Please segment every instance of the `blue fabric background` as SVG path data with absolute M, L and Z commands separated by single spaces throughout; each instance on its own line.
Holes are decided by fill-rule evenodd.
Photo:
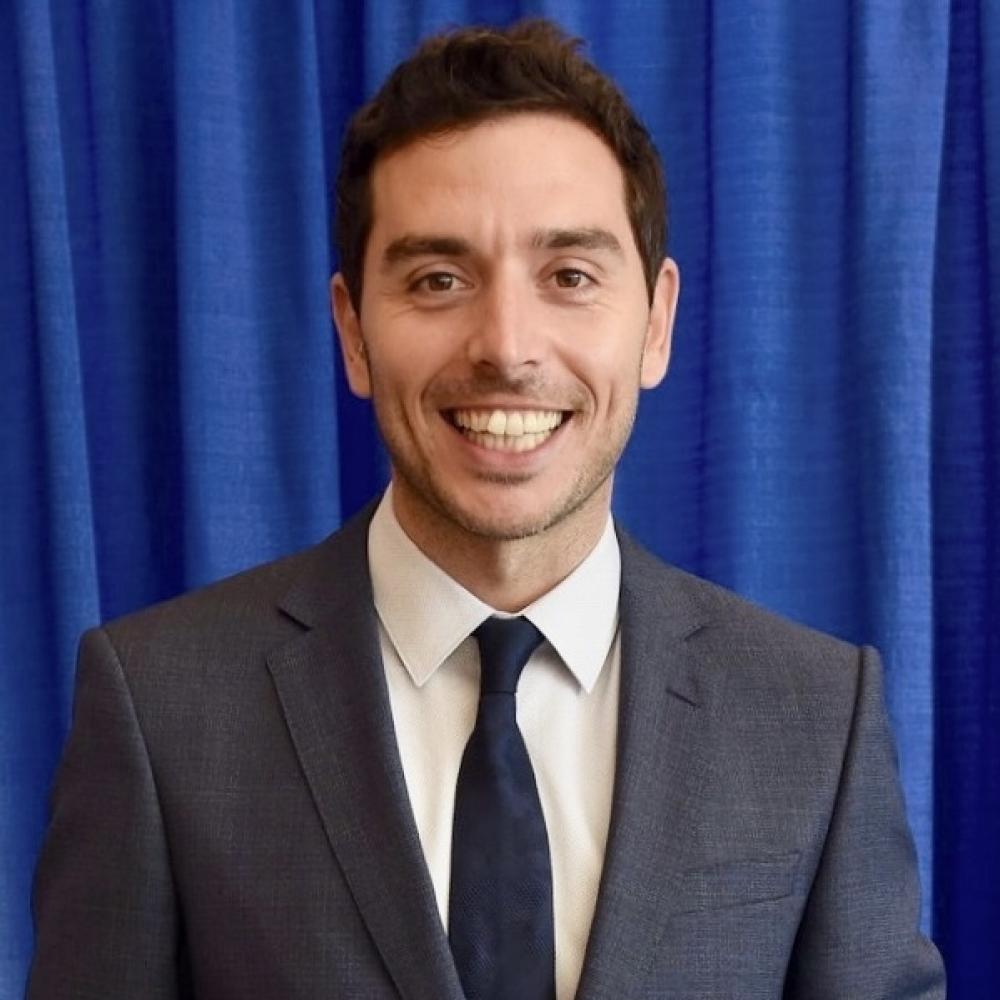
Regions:
M 512 2 L 497 0 L 256 0 L 49 2 L 9 0 L 0 7 L 0 999 L 20 996 L 31 943 L 29 880 L 45 823 L 47 790 L 69 719 L 75 644 L 82 628 L 319 539 L 382 486 L 386 470 L 367 407 L 349 397 L 337 365 L 327 307 L 329 191 L 345 117 L 422 34 L 445 25 L 546 12 L 588 40 L 591 56 L 619 80 L 652 130 L 666 161 L 672 202 L 671 248 L 684 278 L 674 358 L 666 386 L 647 396 L 617 484 L 616 512 L 657 553 L 798 619 L 881 649 L 927 901 L 925 920 L 946 955 L 954 1000 L 983 1000 L 1000 980 L 1000 527 L 1000 5 L 987 0 L 795 0 L 667 0 Z

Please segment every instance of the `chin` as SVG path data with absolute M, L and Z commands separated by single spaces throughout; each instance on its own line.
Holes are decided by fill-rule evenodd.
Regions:
M 513 541 L 539 535 L 562 519 L 549 513 L 505 512 L 485 512 L 480 510 L 472 512 L 458 505 L 444 504 L 439 508 L 442 514 L 467 533 L 490 541 Z
M 478 505 L 465 498 L 461 501 L 457 498 L 437 493 L 434 505 L 440 514 L 469 534 L 490 541 L 515 541 L 540 535 L 582 513 L 588 502 L 593 501 L 597 490 L 575 491 L 568 495 L 557 497 L 546 503 L 540 503 L 537 495 L 530 498 L 530 503 L 518 502 L 518 496 L 484 498 Z
M 587 511 L 595 504 L 607 506 L 610 500 L 610 471 L 564 484 L 562 489 L 553 489 L 553 483 L 544 484 L 534 477 L 506 477 L 458 484 L 430 474 L 427 469 L 396 460 L 393 464 L 400 496 L 407 497 L 406 505 L 445 531 L 457 529 L 471 538 L 497 542 L 517 541 L 538 536 L 573 519 L 587 520 Z

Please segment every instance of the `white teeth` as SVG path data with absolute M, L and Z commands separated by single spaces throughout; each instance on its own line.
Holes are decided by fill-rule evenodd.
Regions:
M 478 410 L 456 410 L 451 413 L 452 423 L 472 441 L 482 447 L 492 450 L 521 452 L 533 450 L 545 442 L 563 421 L 564 415 L 561 411 L 497 410 L 492 411 Z
M 452 412 L 452 419 L 456 426 L 463 430 L 489 434 L 497 436 L 516 437 L 552 431 L 562 423 L 563 413 L 559 411 L 502 410 L 496 409 L 492 411 L 478 410 L 456 410 Z
M 522 452 L 536 448 L 551 436 L 551 431 L 534 434 L 525 434 L 518 437 L 514 437 L 467 431 L 466 435 L 476 444 L 491 450 Z

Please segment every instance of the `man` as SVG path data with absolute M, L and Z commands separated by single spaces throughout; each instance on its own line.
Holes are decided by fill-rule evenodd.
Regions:
M 552 25 L 531 21 L 504 32 L 472 29 L 429 40 L 351 122 L 337 187 L 341 272 L 332 279 L 333 308 L 351 389 L 372 401 L 392 463 L 392 485 L 384 498 L 318 547 L 88 633 L 82 643 L 74 726 L 54 791 L 52 824 L 36 882 L 37 947 L 30 997 L 484 998 L 942 998 L 941 960 L 917 930 L 919 889 L 883 705 L 877 656 L 783 621 L 657 561 L 611 524 L 612 475 L 633 423 L 639 389 L 655 387 L 666 373 L 679 276 L 664 256 L 665 202 L 660 166 L 648 137 L 618 92 Z

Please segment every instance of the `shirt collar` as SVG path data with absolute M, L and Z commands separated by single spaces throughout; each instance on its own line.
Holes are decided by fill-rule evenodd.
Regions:
M 371 521 L 368 538 L 368 555 L 376 611 L 403 664 L 419 688 L 453 652 L 489 615 L 500 614 L 448 575 L 409 539 L 395 517 L 390 488 L 384 495 Z M 539 629 L 585 690 L 589 692 L 596 682 L 617 631 L 621 560 L 617 538 L 610 515 L 605 529 L 593 550 L 565 579 L 521 612 Z

